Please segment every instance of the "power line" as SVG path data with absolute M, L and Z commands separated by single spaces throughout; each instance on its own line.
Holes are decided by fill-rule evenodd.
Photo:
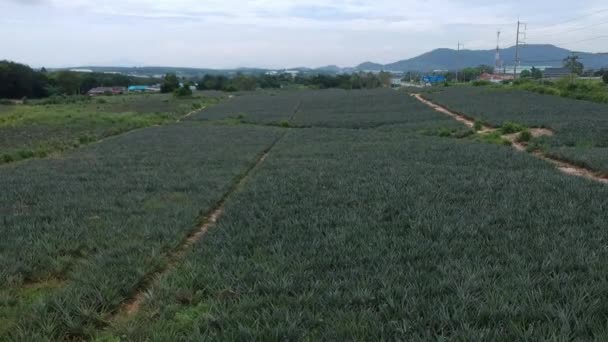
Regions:
M 558 34 L 562 35 L 561 34 L 579 31 L 582 30 L 598 26 L 608 24 L 608 20 L 604 22 L 598 23 L 582 27 L 572 29 L 563 31 L 559 31 L 551 33 L 542 34 L 536 35 L 534 36 L 536 37 L 540 36 L 540 37 L 557 35 Z
M 565 24 L 571 22 L 586 18 L 597 14 L 608 12 L 608 9 L 601 9 L 588 14 L 571 19 L 553 24 L 543 27 L 530 29 L 530 31 L 535 31 L 542 30 L 553 27 Z
M 598 36 L 580 40 L 567 42 L 563 42 L 553 43 L 556 45 L 565 45 L 578 43 L 596 40 L 608 38 L 608 35 L 600 35 L 602 36 Z

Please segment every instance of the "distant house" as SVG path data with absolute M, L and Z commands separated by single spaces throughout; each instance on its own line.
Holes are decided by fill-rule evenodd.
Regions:
M 129 92 L 149 93 L 157 93 L 161 91 L 160 86 L 156 85 L 155 86 L 141 85 L 135 85 L 127 87 Z
M 571 71 L 567 68 L 548 68 L 544 70 L 543 77 L 549 79 L 558 79 L 571 76 Z
M 482 73 L 478 78 L 478 80 L 491 82 L 494 83 L 499 83 L 506 80 L 513 80 L 514 76 L 513 75 L 503 74 L 496 74 Z
M 516 73 L 518 75 L 522 73 L 523 71 L 527 71 L 531 72 L 533 68 L 542 71 L 552 67 L 546 66 L 536 66 L 524 65 L 520 65 L 515 68 L 515 66 L 503 66 L 499 71 L 495 71 L 495 74 L 501 74 L 512 75 Z
M 440 83 L 446 82 L 446 80 L 445 76 L 441 75 L 424 75 L 426 76 L 422 76 L 421 79 L 422 83 L 426 85 L 432 85 Z
M 391 85 L 393 88 L 397 88 L 402 86 L 402 79 L 398 77 L 395 77 L 391 78 Z
M 98 87 L 91 89 L 87 94 L 90 96 L 111 95 L 118 95 L 126 93 L 126 88 L 124 87 Z

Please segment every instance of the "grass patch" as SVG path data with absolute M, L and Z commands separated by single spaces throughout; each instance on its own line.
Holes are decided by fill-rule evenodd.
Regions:
M 58 97 L 36 102 L 31 105 L 14 106 L 0 114 L 0 164 L 36 157 L 46 156 L 51 153 L 60 152 L 91 143 L 106 137 L 140 128 L 171 123 L 187 113 L 217 103 L 218 99 L 211 97 L 197 96 L 190 99 L 174 99 L 170 95 L 157 94 L 153 95 L 132 95 L 100 97 L 94 101 L 87 97 Z
M 502 145 L 509 146 L 513 144 L 508 140 L 502 137 L 503 133 L 500 131 L 496 130 L 491 132 L 485 133 L 479 133 L 473 136 L 474 140 L 486 143 L 498 145 Z

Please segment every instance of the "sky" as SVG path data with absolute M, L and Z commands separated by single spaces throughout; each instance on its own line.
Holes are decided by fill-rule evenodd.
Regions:
M 467 49 L 495 49 L 497 29 L 502 31 L 501 46 L 514 46 L 518 18 L 527 24 L 525 42 L 530 43 L 549 43 L 578 51 L 608 52 L 608 3 L 604 0 L 563 1 L 559 0 L 512 0 L 500 2 L 469 0 L 197 0 L 0 0 L 0 58 L 28 64 L 34 67 L 61 67 L 91 65 L 118 66 L 172 66 L 214 68 L 259 67 L 267 68 L 316 67 L 327 65 L 354 66 L 366 61 L 385 64 L 412 57 L 439 47 L 456 48 L 459 41 Z

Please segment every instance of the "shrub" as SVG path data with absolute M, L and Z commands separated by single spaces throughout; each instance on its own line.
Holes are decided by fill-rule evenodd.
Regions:
M 98 98 L 96 102 L 99 104 L 104 104 L 108 102 L 104 99 L 102 98 Z
M 484 86 L 488 86 L 492 84 L 491 82 L 483 80 L 477 80 L 470 83 L 474 86 L 479 87 Z
M 518 142 L 528 142 L 532 139 L 532 135 L 529 130 L 525 129 L 519 134 L 519 135 L 517 139 Z
M 603 82 L 608 85 L 608 71 L 604 73 L 602 77 Z
M 4 154 L 2 157 L 2 161 L 5 163 L 9 163 L 13 161 L 14 161 L 14 157 L 12 155 L 8 154 Z
M 483 126 L 481 122 L 479 121 L 475 121 L 473 127 L 475 131 L 481 131 L 483 128 Z
M 451 137 L 452 135 L 452 131 L 449 129 L 444 127 L 440 129 L 439 134 L 440 137 Z
M 174 96 L 177 97 L 188 97 L 192 95 L 192 91 L 188 85 L 183 85 L 185 86 L 181 87 L 174 91 Z
M 526 127 L 520 124 L 515 123 L 508 121 L 503 124 L 500 129 L 502 134 L 511 134 L 520 132 L 526 129 Z

